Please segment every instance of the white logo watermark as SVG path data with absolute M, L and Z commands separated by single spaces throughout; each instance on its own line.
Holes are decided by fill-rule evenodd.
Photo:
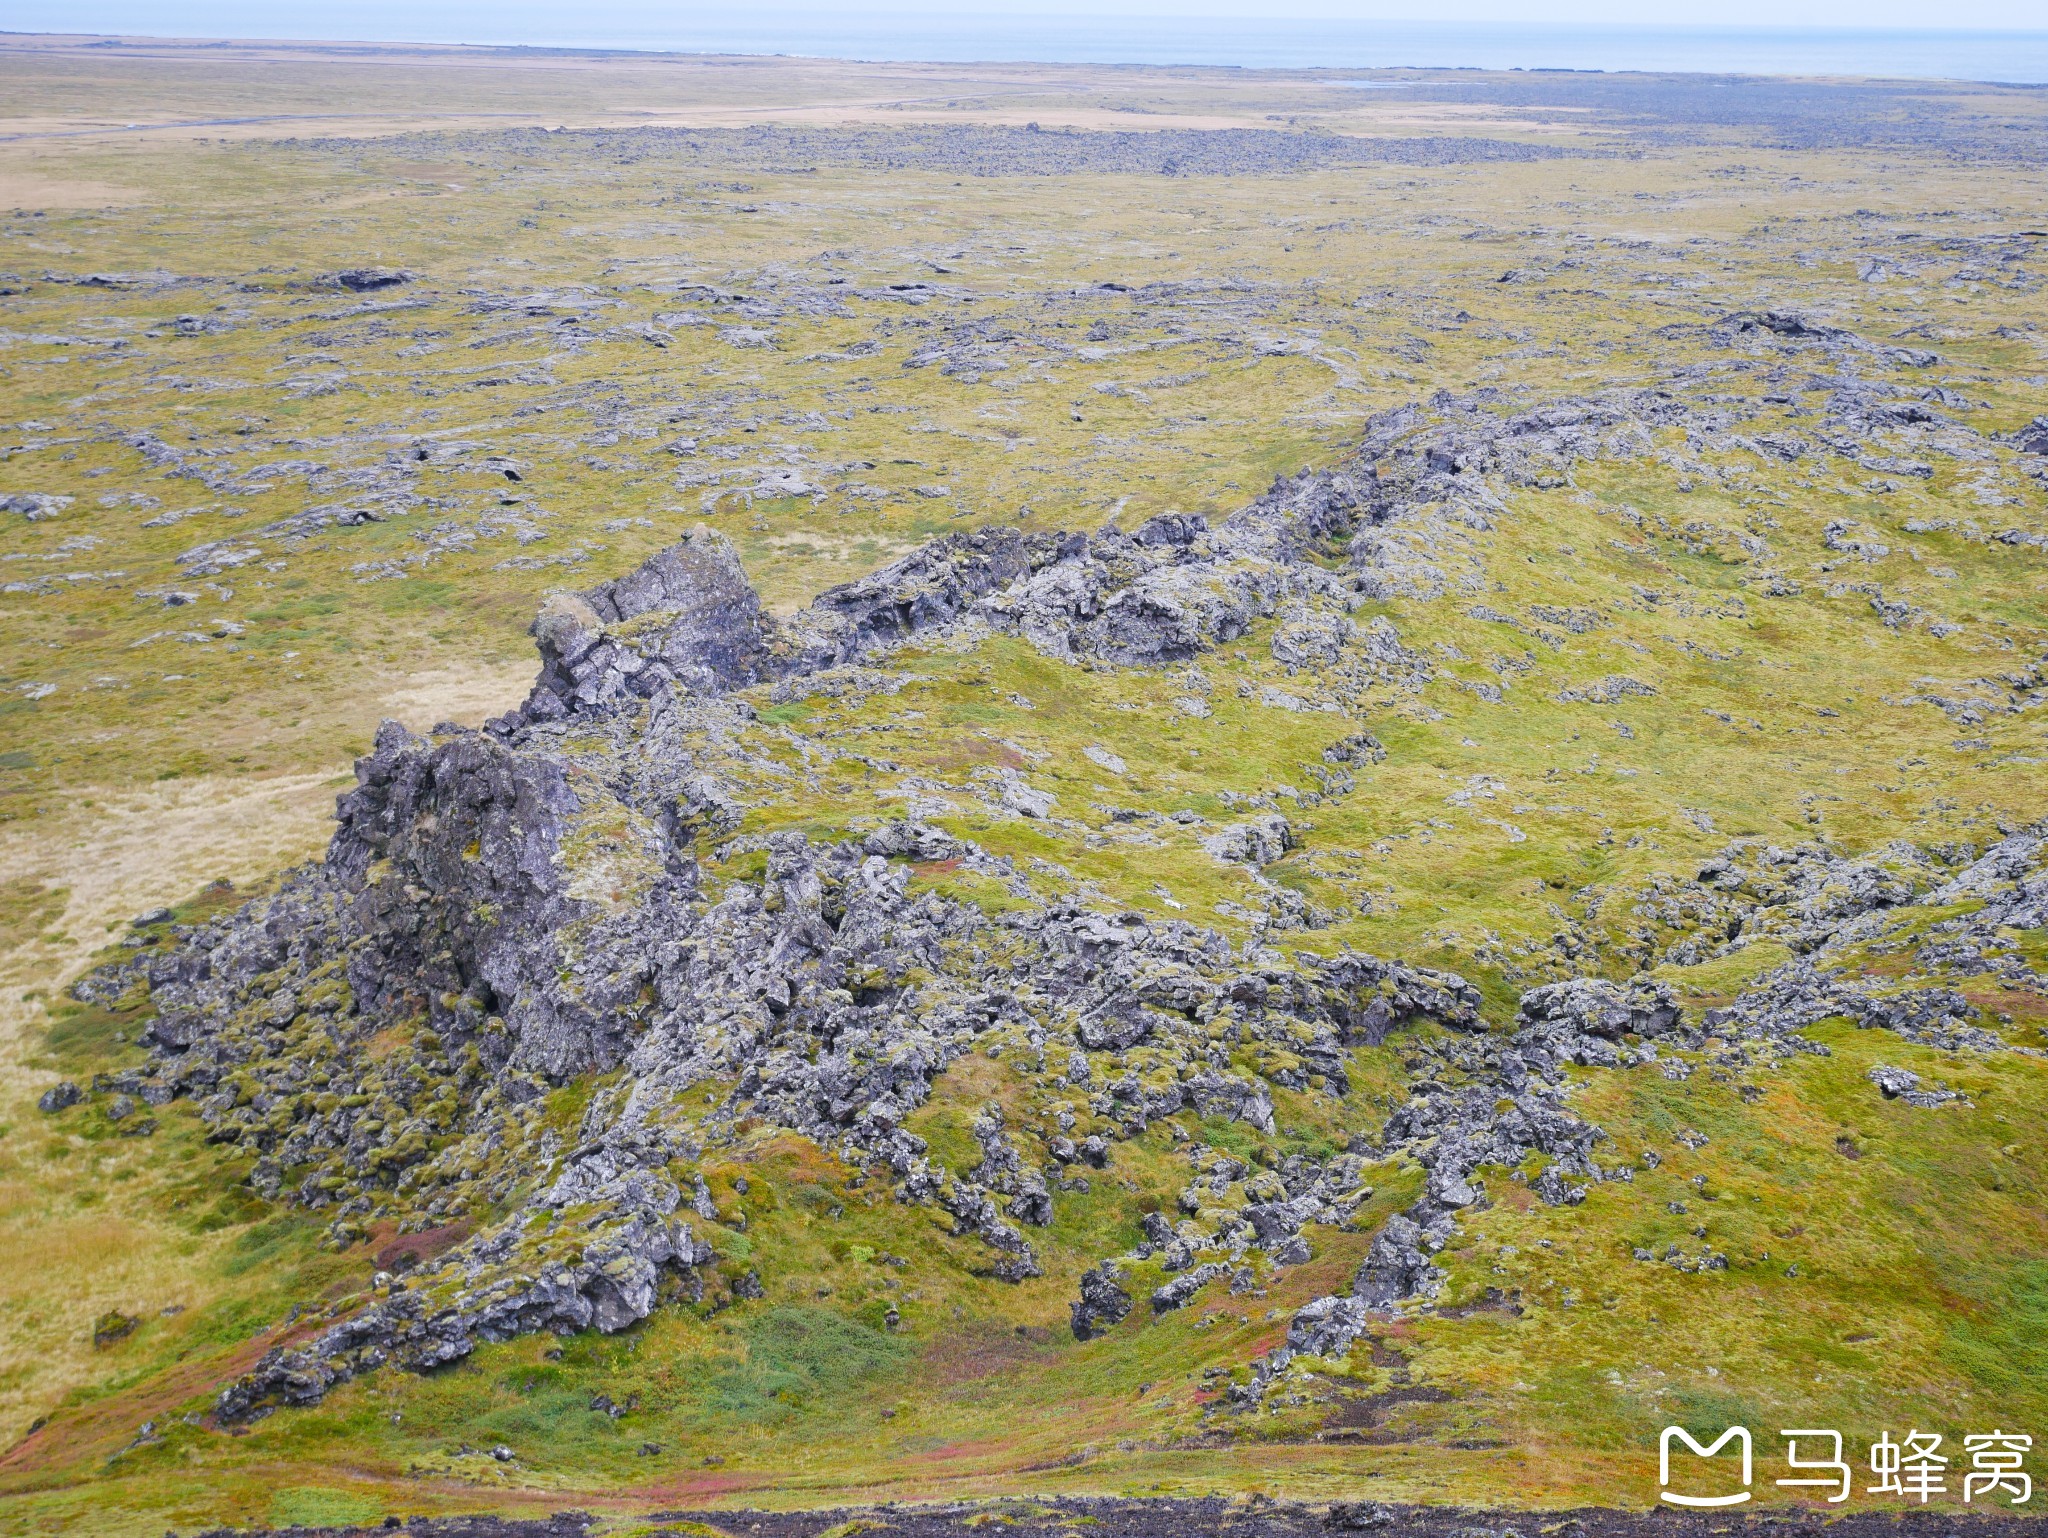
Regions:
M 1660 1439 L 1659 1478 L 1661 1499 L 1671 1504 L 1692 1507 L 1724 1507 L 1748 1501 L 1751 1497 L 1750 1486 L 1753 1466 L 1753 1449 L 1749 1430 L 1740 1426 L 1728 1428 L 1711 1444 L 1703 1446 L 1681 1427 L 1671 1426 L 1665 1428 Z M 1739 1442 L 1741 1457 L 1741 1489 L 1735 1493 L 1713 1496 L 1697 1496 L 1674 1493 L 1669 1489 L 1671 1447 L 1674 1440 L 1681 1441 L 1695 1454 L 1703 1458 L 1711 1458 L 1732 1440 Z
M 1666 1426 L 1659 1439 L 1658 1499 L 1680 1507 L 1711 1508 L 1734 1506 L 1751 1500 L 1755 1469 L 1752 1436 L 1746 1427 L 1732 1425 L 1704 1444 L 1683 1427 Z M 1864 1488 L 1868 1495 L 1895 1495 L 1925 1505 L 1934 1497 L 1948 1495 L 1949 1455 L 1943 1452 L 1944 1436 L 1913 1428 L 1898 1442 L 1887 1429 L 1869 1444 L 1868 1467 L 1875 1481 Z M 1999 1429 L 1962 1438 L 1970 1466 L 1962 1476 L 1962 1501 L 2001 1500 L 2013 1506 L 2030 1502 L 2033 1484 L 2024 1464 L 2033 1440 L 2030 1435 Z M 1838 1505 L 1851 1499 L 1856 1475 L 1847 1459 L 1844 1435 L 1833 1429 L 1805 1428 L 1779 1431 L 1786 1444 L 1784 1465 L 1794 1473 L 1772 1481 L 1776 1486 L 1826 1489 L 1825 1502 Z M 1675 1442 L 1700 1459 L 1714 1459 L 1733 1443 L 1740 1456 L 1739 1480 L 1730 1481 L 1725 1470 L 1716 1470 L 1719 1494 L 1692 1494 L 1672 1489 L 1672 1449 Z

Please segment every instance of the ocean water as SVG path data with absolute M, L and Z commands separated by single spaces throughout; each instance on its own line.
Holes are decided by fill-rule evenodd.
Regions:
M 271 0 L 0 0 L 0 28 L 11 31 L 107 31 L 133 35 L 396 41 L 811 56 L 843 59 L 1364 68 L 1402 66 L 1870 76 L 2048 83 L 2048 31 L 1650 26 L 1095 15 L 1013 16 L 950 12 L 893 12 L 852 6 L 806 9 L 652 0 L 595 0 L 573 6 L 550 0 L 361 0 L 333 7 L 278 6 Z

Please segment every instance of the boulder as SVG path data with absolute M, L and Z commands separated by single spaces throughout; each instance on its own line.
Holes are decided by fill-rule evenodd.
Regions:
M 65 1080 L 45 1091 L 39 1098 L 37 1103 L 40 1111 L 46 1114 L 55 1114 L 78 1104 L 85 1097 L 77 1083 Z
M 1296 845 L 1294 830 L 1286 818 L 1276 813 L 1268 813 L 1246 821 L 1229 825 L 1200 840 L 1203 848 L 1220 861 L 1261 866 L 1278 860 Z
M 1105 1332 L 1129 1314 L 1133 1300 L 1122 1284 L 1118 1269 L 1113 1261 L 1105 1261 L 1081 1275 L 1079 1297 L 1070 1307 L 1070 1320 L 1072 1332 L 1077 1340 L 1085 1341 Z

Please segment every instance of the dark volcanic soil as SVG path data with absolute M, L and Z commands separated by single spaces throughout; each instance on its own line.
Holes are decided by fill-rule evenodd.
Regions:
M 740 1538 L 810 1538 L 854 1518 L 873 1523 L 890 1538 L 981 1538 L 987 1527 L 968 1523 L 977 1513 L 998 1515 L 1006 1538 L 1075 1538 L 1074 1519 L 1087 1519 L 1087 1538 L 1343 1538 L 1353 1534 L 1382 1538 L 1804 1538 L 1825 1528 L 1831 1538 L 2036 1538 L 2046 1527 L 2043 1518 L 1931 1506 L 1924 1510 L 1869 1509 L 1832 1512 L 1687 1513 L 1663 1507 L 1640 1512 L 1592 1508 L 1568 1512 L 1523 1512 L 1389 1506 L 1366 1502 L 1322 1508 L 1281 1501 L 1232 1502 L 1220 1499 L 1131 1499 L 1074 1497 L 1063 1499 L 769 1512 L 753 1511 L 658 1512 L 645 1519 L 658 1533 L 662 1524 L 703 1524 Z M 316 1530 L 320 1538 L 363 1538 L 396 1530 L 414 1538 L 582 1538 L 597 1520 L 583 1513 L 560 1513 L 545 1519 L 451 1518 L 390 1521 L 382 1528 Z M 316 1529 L 291 1529 L 296 1538 L 315 1538 Z M 225 1530 L 202 1538 L 230 1538 Z

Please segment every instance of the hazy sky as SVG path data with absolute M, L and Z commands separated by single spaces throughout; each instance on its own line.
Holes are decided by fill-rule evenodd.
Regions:
M 1692 26 L 1729 25 L 2048 28 L 2048 0 L 1959 0 L 1934 8 L 1922 0 L 1666 0 L 1661 6 L 1636 0 L 1397 0 L 1275 0 L 1261 5 L 1244 0 L 970 0 L 900 0 L 884 5 L 763 6 L 768 11 L 818 10 L 847 14 L 869 11 L 1002 14 L 1120 14 L 1125 15 L 1507 21 L 1522 23 L 1618 23 Z
M 116 31 L 168 35 L 362 38 L 437 35 L 488 38 L 589 29 L 594 36 L 616 35 L 623 29 L 687 30 L 694 19 L 727 30 L 739 17 L 782 18 L 805 14 L 833 16 L 843 25 L 877 13 L 942 17 L 1045 15 L 1337 19 L 1706 26 L 2048 29 L 2048 0 L 1951 0 L 1934 7 L 1921 0 L 1666 0 L 1661 6 L 1633 0 L 888 0 L 882 4 L 747 2 L 743 0 L 536 0 L 358 0 L 317 9 L 257 0 L 0 0 L 0 30 Z

